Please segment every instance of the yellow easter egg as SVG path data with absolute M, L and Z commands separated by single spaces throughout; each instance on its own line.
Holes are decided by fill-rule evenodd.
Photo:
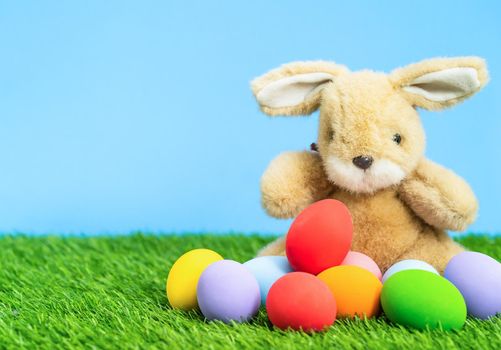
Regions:
M 167 297 L 172 307 L 184 310 L 189 310 L 198 307 L 196 292 L 198 281 L 204 269 L 215 261 L 223 260 L 223 257 L 214 251 L 207 249 L 194 249 L 182 255 L 173 265 L 167 277 L 166 288 Z

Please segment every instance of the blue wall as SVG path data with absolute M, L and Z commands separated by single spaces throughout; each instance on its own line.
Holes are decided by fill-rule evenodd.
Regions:
M 471 183 L 481 202 L 480 217 L 471 229 L 478 232 L 500 232 L 501 114 L 501 2 L 447 1 L 396 2 L 264 1 L 243 2 L 133 1 L 37 2 L 4 1 L 0 2 L 0 232 L 123 233 L 138 229 L 153 231 L 280 232 L 287 230 L 288 222 L 268 218 L 260 207 L 258 181 L 268 162 L 282 151 L 304 149 L 315 139 L 317 118 L 269 119 L 259 112 L 249 88 L 249 80 L 280 64 L 294 60 L 327 59 L 348 65 L 352 69 L 370 68 L 387 71 L 402 65 L 433 56 L 478 55 L 488 59 L 492 81 L 482 93 L 456 108 L 439 113 L 422 113 L 428 136 L 427 156 L 457 171 Z

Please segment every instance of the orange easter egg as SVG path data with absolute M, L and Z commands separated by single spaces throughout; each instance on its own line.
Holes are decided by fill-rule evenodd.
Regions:
M 380 309 L 380 296 L 382 288 L 382 283 L 375 275 L 367 270 L 357 266 L 345 265 L 330 268 L 320 273 L 317 277 L 327 285 L 333 294 L 337 304 L 337 318 L 353 318 L 357 315 L 360 319 L 365 317 L 369 318 L 378 314 Z

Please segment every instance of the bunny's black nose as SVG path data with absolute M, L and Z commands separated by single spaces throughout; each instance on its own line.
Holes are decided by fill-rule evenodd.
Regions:
M 363 156 L 358 156 L 354 158 L 353 159 L 353 164 L 357 166 L 359 168 L 365 170 L 369 168 L 373 162 L 373 158 L 371 156 L 367 156 L 361 155 Z

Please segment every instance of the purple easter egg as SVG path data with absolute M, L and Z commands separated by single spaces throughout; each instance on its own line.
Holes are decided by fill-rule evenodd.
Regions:
M 462 252 L 451 259 L 445 269 L 444 276 L 456 286 L 464 297 L 467 307 L 468 313 L 472 316 L 482 319 L 486 319 L 501 312 L 501 264 L 494 259 L 484 254 L 476 252 Z
M 242 322 L 246 321 L 253 317 L 257 312 L 261 302 L 259 285 L 256 279 L 250 271 L 243 265 L 235 261 L 229 260 L 220 260 L 208 266 L 202 274 L 198 282 L 197 291 L 198 304 L 204 316 L 209 320 L 219 320 L 227 323 L 231 321 Z

